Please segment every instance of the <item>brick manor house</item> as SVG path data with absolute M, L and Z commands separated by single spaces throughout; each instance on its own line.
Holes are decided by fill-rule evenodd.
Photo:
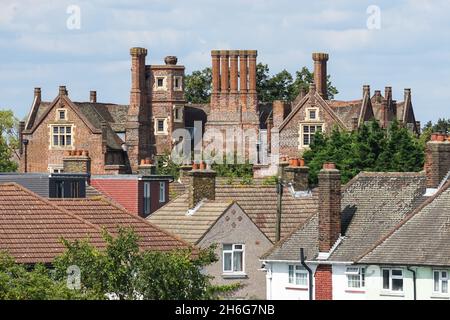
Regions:
M 91 90 L 89 102 L 72 102 L 65 86 L 59 87 L 59 93 L 53 101 L 41 101 L 41 88 L 35 88 L 33 102 L 27 120 L 20 123 L 20 172 L 63 172 L 63 157 L 75 155 L 86 158 L 91 174 L 113 174 L 138 173 L 140 164 L 148 164 L 155 156 L 170 151 L 179 138 L 172 135 L 177 128 L 187 128 L 193 133 L 194 121 L 201 121 L 205 129 L 214 128 L 222 131 L 228 129 L 254 129 L 257 133 L 258 167 L 269 167 L 273 132 L 279 132 L 279 156 L 297 156 L 308 147 L 315 132 L 320 131 L 325 132 L 335 126 L 345 130 L 352 130 L 375 117 L 384 128 L 395 118 L 415 133 L 420 132 L 420 123 L 416 122 L 412 105 L 410 88 L 404 90 L 404 102 L 393 101 L 391 87 L 386 87 L 383 95 L 378 89 L 371 95 L 369 86 L 364 85 L 361 99 L 350 101 L 329 100 L 327 96 L 326 83 L 328 53 L 314 53 L 314 84 L 310 85 L 308 93 L 303 92 L 293 101 L 276 101 L 269 103 L 258 101 L 256 85 L 257 50 L 212 50 L 212 82 L 211 103 L 203 105 L 195 105 L 186 102 L 184 92 L 185 67 L 177 64 L 178 60 L 174 55 L 166 57 L 163 65 L 146 65 L 147 50 L 143 48 L 131 48 L 131 84 L 129 105 L 98 102 L 96 92 Z

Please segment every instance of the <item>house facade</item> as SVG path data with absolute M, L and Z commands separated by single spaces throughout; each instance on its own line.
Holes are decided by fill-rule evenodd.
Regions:
M 327 165 L 319 174 L 319 203 L 317 212 L 293 233 L 278 243 L 261 258 L 266 267 L 267 299 L 346 299 L 351 300 L 368 299 L 448 299 L 448 273 L 450 254 L 446 245 L 448 234 L 450 191 L 448 155 L 450 151 L 450 141 L 436 138 L 434 134 L 432 140 L 427 143 L 427 160 L 425 173 L 360 173 L 341 189 L 339 171 Z

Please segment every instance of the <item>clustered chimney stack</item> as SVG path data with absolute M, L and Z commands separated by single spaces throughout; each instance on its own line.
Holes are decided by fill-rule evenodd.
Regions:
M 314 82 L 316 86 L 317 91 L 324 100 L 328 100 L 327 89 L 327 62 L 330 56 L 326 53 L 312 53 L 312 57 L 314 61 Z
M 211 50 L 212 64 L 212 107 L 219 105 L 222 110 L 228 106 L 232 106 L 230 111 L 238 111 L 239 105 L 244 111 L 249 108 L 246 106 L 256 104 L 256 66 L 257 50 Z
M 334 163 L 325 163 L 322 170 L 320 171 L 318 176 L 319 182 L 319 252 L 324 253 L 328 253 L 340 236 L 341 230 L 341 220 L 340 216 L 341 208 L 341 176 Z
M 450 135 L 442 133 L 433 133 L 429 142 L 427 142 L 426 149 L 426 158 L 425 167 L 427 186 L 429 188 L 437 188 L 446 176 L 450 169 Z
M 97 101 L 97 92 L 95 91 L 90 91 L 90 102 L 92 103 L 96 103 Z

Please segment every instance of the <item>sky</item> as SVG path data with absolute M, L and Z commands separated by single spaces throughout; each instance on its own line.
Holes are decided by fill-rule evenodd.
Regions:
M 416 119 L 423 123 L 443 117 L 450 119 L 450 0 L 402 0 L 398 1 L 354 0 L 231 0 L 223 1 L 201 0 L 68 0 L 0 0 L 0 109 L 13 109 L 18 118 L 26 117 L 32 102 L 34 87 L 42 87 L 43 100 L 53 100 L 58 92 L 58 86 L 65 84 L 73 101 L 88 101 L 90 90 L 97 90 L 98 101 L 127 104 L 129 99 L 130 79 L 130 62 L 129 49 L 137 45 L 148 49 L 147 64 L 162 64 L 166 55 L 177 55 L 179 64 L 186 65 L 186 73 L 211 66 L 210 51 L 214 49 L 258 49 L 258 61 L 268 64 L 272 74 L 285 69 L 292 73 L 304 66 L 312 68 L 311 52 L 329 52 L 328 72 L 339 93 L 335 98 L 341 100 L 361 99 L 363 85 L 368 84 L 374 90 L 384 90 L 384 86 L 392 86 L 394 99 L 403 100 L 404 88 L 411 88 Z

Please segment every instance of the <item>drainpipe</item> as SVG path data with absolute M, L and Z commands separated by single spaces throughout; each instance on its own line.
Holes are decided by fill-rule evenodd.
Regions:
M 28 168 L 28 162 L 27 164 L 28 160 L 28 153 L 27 149 L 29 142 L 29 140 L 27 139 L 23 139 L 22 141 L 24 145 L 24 172 L 27 173 L 28 171 L 27 166 Z
M 313 300 L 313 282 L 312 271 L 305 262 L 304 251 L 304 250 L 302 247 L 300 250 L 300 259 L 302 266 L 308 271 L 308 275 L 309 293 L 309 300 Z
M 277 183 L 277 207 L 276 226 L 276 234 L 275 239 L 277 243 L 280 239 L 281 231 L 281 223 L 282 205 L 283 185 L 280 176 Z
M 416 271 L 412 269 L 409 267 L 407 267 L 407 270 L 411 272 L 412 272 L 413 276 L 413 281 L 414 299 L 412 300 L 417 300 L 416 293 Z

